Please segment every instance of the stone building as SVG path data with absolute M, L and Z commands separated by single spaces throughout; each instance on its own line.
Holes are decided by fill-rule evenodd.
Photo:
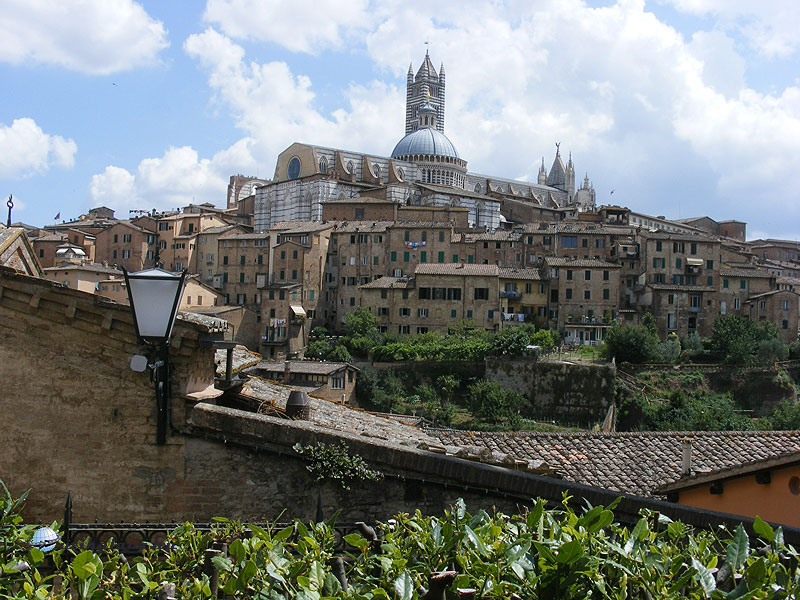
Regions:
M 549 272 L 549 318 L 552 327 L 564 333 L 564 339 L 566 344 L 593 345 L 601 343 L 605 336 L 605 331 L 617 321 L 619 307 L 620 265 L 596 259 L 571 259 L 556 257 L 545 258 L 545 264 Z
M 740 316 L 749 316 L 745 303 L 750 297 L 776 289 L 776 279 L 769 271 L 747 264 L 723 264 L 720 273 L 719 296 L 719 315 L 733 314 Z
M 247 368 L 244 373 L 280 382 L 295 389 L 306 391 L 316 397 L 343 404 L 351 403 L 354 397 L 358 368 L 349 363 L 321 361 L 294 361 L 289 360 L 279 362 L 261 361 L 257 365 Z
M 501 303 L 501 316 L 503 328 L 521 323 L 532 323 L 540 328 L 544 328 L 548 325 L 547 315 L 549 292 L 549 281 L 544 269 L 534 268 L 499 268 L 498 272 Z
M 107 228 L 97 232 L 95 246 L 95 259 L 99 262 L 117 266 L 133 272 L 138 271 L 155 266 L 156 246 L 157 237 L 155 230 L 149 230 L 128 221 L 118 221 Z
M 745 313 L 750 319 L 759 321 L 766 320 L 776 323 L 782 341 L 788 344 L 796 342 L 798 338 L 798 330 L 800 326 L 798 319 L 798 309 L 800 305 L 800 293 L 788 290 L 772 290 L 760 294 L 756 294 L 745 300 Z
M 657 232 L 642 232 L 640 246 L 646 271 L 640 278 L 637 302 L 640 309 L 650 311 L 655 318 L 659 333 L 663 337 L 673 332 L 682 338 L 692 333 L 706 337 L 710 336 L 714 320 L 719 311 L 720 270 L 721 266 L 720 240 L 703 235 Z

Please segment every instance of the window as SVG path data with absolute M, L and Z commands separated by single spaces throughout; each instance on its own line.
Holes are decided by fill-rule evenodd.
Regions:
M 744 290 L 747 286 L 747 282 L 746 279 L 740 279 L 740 289 Z
M 349 305 L 351 306 L 355 306 L 355 299 L 354 297 L 350 297 L 349 301 Z
M 418 335 L 421 334 L 428 333 L 429 329 L 430 328 L 426 327 L 421 326 L 416 328 L 416 332 Z
M 373 256 L 373 265 L 375 266 L 379 265 L 379 257 L 377 256 Z
M 285 280 L 285 270 L 280 270 L 279 273 L 279 279 L 281 280 Z
M 662 250 L 662 241 L 657 241 L 656 244 L 656 250 L 657 252 L 661 252 Z
M 113 238 L 113 242 L 116 243 L 118 243 L 118 234 L 114 234 Z
M 421 241 L 427 241 L 427 233 L 426 231 L 422 231 L 421 234 Z
M 668 297 L 668 303 L 669 305 L 673 305 L 674 303 L 674 294 L 669 294 Z
M 726 277 L 724 280 L 723 278 L 723 288 L 727 289 L 729 286 L 729 281 Z
M 406 241 L 406 242 L 410 241 L 410 233 L 407 229 L 405 232 L 404 230 L 404 241 Z
M 681 258 L 676 258 L 675 265 L 677 269 L 681 269 L 682 267 L 682 262 Z
M 452 259 L 452 263 L 458 263 L 459 261 L 459 259 L 458 254 L 453 254 Z
M 584 293 L 584 299 L 586 300 L 590 300 L 591 298 L 591 294 L 590 290 L 585 290 Z
M 345 381 L 344 373 L 338 373 L 331 376 L 330 381 L 330 385 L 331 389 L 344 389 L 344 385 Z
M 409 317 L 411 313 L 410 308 L 406 307 L 400 307 L 399 310 L 399 316 L 402 317 Z
M 244 283 L 245 281 L 245 276 L 244 272 L 240 272 L 242 273 L 239 273 L 239 281 L 240 283 Z
M 308 298 L 311 302 L 312 301 L 315 299 L 315 290 L 309 290 L 308 294 Z
M 227 283 L 228 281 L 228 273 L 226 272 L 224 273 L 223 274 L 223 283 Z M 227 301 L 226 299 L 226 303 L 227 305 Z
M 712 270 L 714 267 L 714 261 L 712 260 L 707 260 L 706 263 L 706 267 L 708 270 Z
M 286 252 L 285 250 L 281 250 L 280 254 L 280 258 L 281 260 L 285 260 L 286 256 Z
M 293 250 L 293 259 L 297 259 L 298 257 L 298 252 L 297 250 Z
M 608 288 L 604 288 L 603 291 L 603 299 L 606 300 L 610 299 L 610 292 Z
M 561 236 L 561 248 L 577 248 L 577 236 Z M 544 238 L 547 240 L 548 238 Z
M 586 248 L 588 247 L 588 239 L 586 238 L 582 238 L 581 241 L 581 247 Z
M 487 320 L 492 321 L 494 318 L 494 311 L 492 310 L 488 310 L 487 315 Z
M 787 300 L 783 300 L 782 305 L 783 312 L 784 311 L 788 311 L 789 309 L 789 301 Z
M 292 275 L 292 280 L 297 280 L 297 270 L 295 269 L 293 269 L 291 273 Z
M 444 251 L 439 251 L 437 255 L 437 262 L 440 263 L 444 263 Z
M 397 254 L 396 251 L 391 251 L 390 254 L 390 261 L 392 262 L 396 262 L 397 258 Z
M 690 254 L 695 255 L 697 254 L 697 243 L 693 242 L 692 242 L 690 246 Z
M 397 331 L 401 334 L 410 334 L 410 326 L 408 325 L 400 325 Z
M 525 293 L 528 294 L 532 293 L 532 284 L 530 283 L 526 283 L 525 286 Z
M 571 270 L 567 270 L 567 280 L 572 280 L 573 278 L 573 271 Z
M 420 254 L 420 262 L 422 263 L 426 263 L 427 261 L 427 251 L 421 251 Z
M 439 242 L 444 242 L 445 236 L 445 235 L 444 231 L 440 231 L 439 234 Z
M 362 265 L 368 265 L 368 258 L 369 257 L 366 256 L 362 257 Z
M 243 255 L 241 256 L 240 257 L 240 265 L 243 266 L 245 265 L 245 256 Z
M 471 254 L 467 256 L 467 263 L 469 264 L 473 264 L 474 262 L 474 256 Z
M 130 243 L 131 241 L 131 234 L 123 234 L 123 242 L 126 243 Z
M 429 314 L 429 309 L 427 308 L 419 308 L 418 311 L 418 317 L 421 318 L 427 318 Z
M 675 314 L 673 313 L 668 313 L 667 326 L 668 329 L 675 329 Z
M 409 262 L 410 256 L 410 252 L 408 251 L 404 251 L 403 256 L 403 262 Z
M 737 311 L 740 307 L 740 300 L 737 296 L 735 299 L 734 297 L 734 309 L 737 309 Z
M 696 295 L 691 295 L 690 298 L 690 307 L 693 308 L 699 308 L 700 306 L 700 296 Z
M 44 249 L 40 249 L 39 252 L 39 256 L 40 258 L 44 257 Z
M 782 320 L 782 329 L 788 329 L 788 321 L 789 320 L 786 319 Z
M 453 319 L 457 318 L 457 311 L 456 309 L 452 309 L 450 314 Z
M 378 316 L 388 316 L 389 312 L 389 311 L 388 307 L 378 307 L 378 313 L 377 311 Z
M 567 288 L 566 290 L 565 288 L 565 299 L 569 300 L 572 299 L 572 290 L 571 288 Z
M 293 290 L 291 293 L 291 299 L 294 301 L 298 300 L 297 299 L 297 290 Z
M 468 319 L 472 319 L 473 317 L 473 311 L 470 309 L 467 310 L 466 318 Z
M 586 270 L 585 273 L 585 281 L 590 281 L 591 279 L 591 272 L 590 270 Z
M 117 257 L 117 250 L 113 250 L 112 253 L 112 258 L 116 259 Z
M 228 256 L 226 255 L 227 256 L 223 256 L 223 265 L 228 265 Z
M 713 286 L 713 276 L 709 275 L 708 277 L 707 275 L 707 286 Z
M 480 288 L 476 287 L 474 290 L 474 300 L 488 300 L 489 296 L 489 288 Z

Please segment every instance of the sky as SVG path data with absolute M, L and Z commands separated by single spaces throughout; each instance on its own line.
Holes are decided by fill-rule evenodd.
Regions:
M 296 140 L 387 157 L 404 133 L 405 81 L 410 62 L 417 71 L 427 49 L 437 69 L 443 62 L 447 76 L 445 130 L 472 172 L 535 181 L 542 158 L 549 170 L 558 141 L 565 159 L 571 151 L 579 181 L 588 173 L 600 204 L 620 204 L 638 212 L 675 218 L 702 216 L 747 221 L 749 240 L 763 236 L 800 240 L 800 74 L 800 7 L 795 0 L 565 0 L 479 1 L 257 0 L 155 1 L 111 0 L 0 0 L 0 198 L 14 197 L 13 220 L 39 226 L 77 217 L 96 205 L 114 208 L 118 218 L 128 218 L 131 209 L 168 209 L 206 201 L 224 207 L 228 180 L 233 173 L 272 178 L 278 153 Z

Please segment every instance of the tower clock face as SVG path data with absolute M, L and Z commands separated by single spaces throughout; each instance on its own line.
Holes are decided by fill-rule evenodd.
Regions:
M 293 156 L 290 160 L 288 164 L 288 175 L 289 179 L 293 180 L 298 178 L 300 174 L 301 164 L 299 157 Z

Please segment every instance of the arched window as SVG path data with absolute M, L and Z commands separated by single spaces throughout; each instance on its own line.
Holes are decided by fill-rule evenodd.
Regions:
M 404 179 L 404 171 L 402 168 L 398 168 L 397 171 L 398 176 L 401 181 L 405 180 Z
M 354 174 L 354 165 L 353 161 L 348 161 L 346 166 L 347 170 L 348 173 L 353 174 Z
M 482 187 L 480 183 L 476 183 L 474 187 L 474 192 L 479 193 L 483 192 L 482 191 Z
M 373 163 L 372 167 L 373 173 L 374 176 L 379 178 L 380 176 L 381 178 L 381 166 L 377 163 Z
M 326 157 L 322 156 L 319 161 L 319 169 L 321 173 L 326 174 L 328 171 L 328 162 Z
M 290 160 L 288 164 L 288 178 L 291 180 L 297 179 L 299 177 L 301 169 L 301 164 L 300 160 L 297 156 L 293 156 Z

